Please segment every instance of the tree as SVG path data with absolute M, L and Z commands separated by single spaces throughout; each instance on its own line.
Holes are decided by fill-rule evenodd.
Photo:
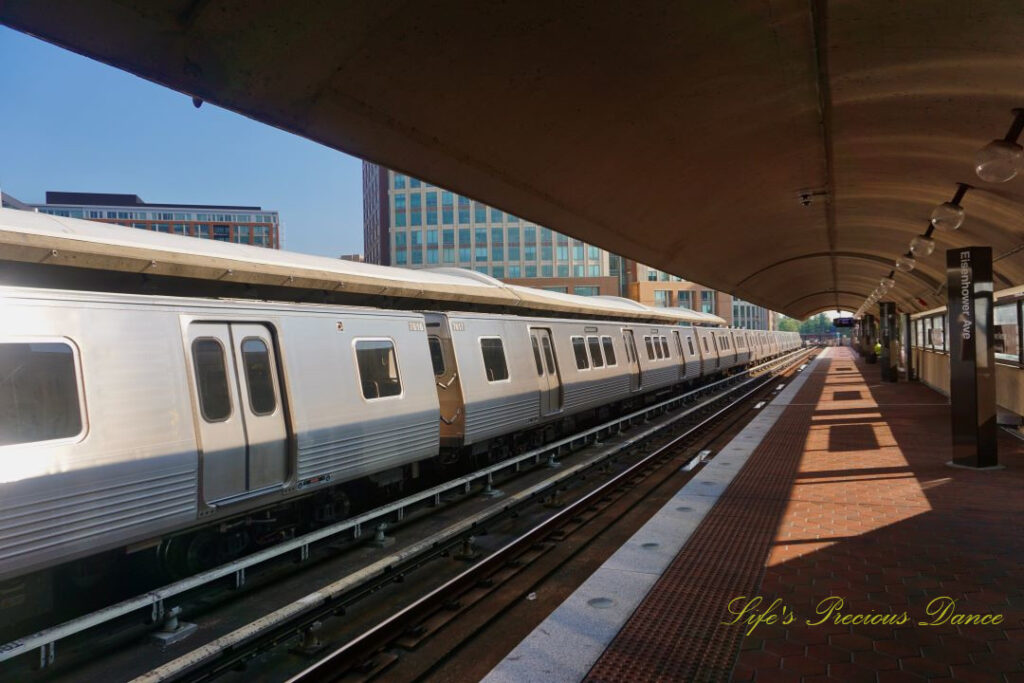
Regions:
M 795 332 L 800 330 L 800 323 L 794 319 L 784 316 L 780 316 L 778 323 L 778 330 L 780 331 Z

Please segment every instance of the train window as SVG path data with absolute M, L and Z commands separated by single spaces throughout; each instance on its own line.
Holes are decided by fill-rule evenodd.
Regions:
M 602 336 L 601 339 L 605 357 L 608 365 L 611 366 L 615 366 L 617 362 L 613 345 L 612 340 L 610 336 Z
M 538 376 L 542 376 L 544 372 L 540 351 L 537 339 L 535 336 L 531 336 L 532 346 Z
M 704 350 L 706 354 L 710 353 L 708 338 L 706 336 L 701 338 L 701 340 L 703 344 Z
M 623 333 L 623 337 L 624 345 L 626 356 L 627 363 L 633 363 L 633 358 L 630 346 L 626 337 L 626 333 Z
M 194 339 L 192 347 L 201 414 L 207 422 L 225 421 L 230 415 L 232 408 L 223 346 L 218 339 L 208 338 Z
M 400 395 L 402 391 L 394 344 L 391 340 L 356 340 L 355 345 L 356 358 L 364 398 L 369 399 L 383 398 Z
M 0 446 L 52 440 L 73 437 L 81 433 L 83 428 L 74 355 L 70 344 L 55 342 L 0 344 Z
M 542 339 L 542 344 L 546 366 L 549 375 L 555 376 L 556 372 L 556 369 L 553 352 L 548 336 L 546 334 Z
M 436 336 L 428 336 L 428 342 L 432 365 L 435 376 L 439 376 L 443 375 L 445 371 L 445 367 L 442 348 L 440 339 Z
M 652 344 L 652 340 L 650 336 L 645 336 L 644 340 L 649 360 L 655 360 L 656 357 L 653 345 Z
M 580 370 L 584 370 L 589 369 L 589 360 L 587 354 L 585 342 L 582 337 L 575 336 L 571 338 L 577 367 Z
M 495 382 L 509 379 L 509 374 L 502 339 L 498 338 L 482 338 L 480 342 L 483 358 L 486 376 L 489 382 Z
M 696 352 L 694 346 L 692 337 L 688 336 L 686 339 L 688 348 L 691 356 L 696 356 Z
M 601 347 L 599 338 L 595 336 L 589 336 L 587 339 L 587 343 L 593 363 L 594 367 L 604 367 L 604 362 L 601 350 Z
M 1018 308 L 1017 302 L 1007 304 L 997 305 L 994 309 L 994 352 L 997 359 L 1020 362 Z
M 276 398 L 272 375 L 273 371 L 268 348 L 264 340 L 257 338 L 246 338 L 241 343 L 242 358 L 248 387 L 250 408 L 255 415 L 270 415 L 276 408 Z
M 662 353 L 664 358 L 669 358 L 670 356 L 669 346 L 667 340 L 666 336 L 660 336 L 660 342 Z

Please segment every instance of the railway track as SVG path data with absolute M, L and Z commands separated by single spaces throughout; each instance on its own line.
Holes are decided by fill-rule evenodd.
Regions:
M 290 683 L 372 679 L 385 671 L 390 680 L 417 680 L 429 676 L 434 680 L 474 680 L 482 677 L 521 636 L 514 631 L 529 632 L 534 622 L 516 624 L 516 628 L 508 628 L 508 614 L 515 605 L 534 600 L 541 587 L 561 575 L 576 558 L 593 550 L 603 535 L 662 488 L 667 489 L 635 524 L 627 525 L 630 533 L 698 471 L 709 448 L 732 438 L 737 426 L 766 391 L 772 393 L 773 378 L 750 388 L 743 387 L 728 405 L 717 406 L 708 414 L 590 492 L 586 493 L 465 571 L 289 679 Z M 580 581 L 630 535 L 620 533 L 604 550 L 593 553 Z M 571 590 L 554 591 L 543 608 L 535 611 L 538 622 Z M 455 655 L 471 648 L 475 653 L 452 667 Z
M 702 425 L 729 412 L 711 405 L 733 404 L 740 389 L 749 394 L 763 388 L 769 374 L 804 354 L 797 352 L 754 369 L 759 378 L 725 380 L 686 393 L 531 452 L 481 470 L 314 533 L 253 556 L 119 604 L 77 620 L 0 647 L 0 660 L 36 650 L 42 665 L 53 664 L 56 640 L 69 637 L 79 650 L 97 649 L 81 634 L 107 626 L 99 636 L 99 649 L 119 648 L 117 644 L 153 629 L 140 623 L 137 615 L 149 613 L 148 621 L 163 624 L 165 632 L 175 623 L 177 610 L 166 605 L 179 598 L 189 619 L 201 614 L 203 602 L 233 608 L 246 585 L 246 570 L 274 558 L 293 557 L 295 564 L 307 563 L 320 546 L 354 548 L 364 526 L 372 529 L 387 521 L 413 532 L 409 522 L 427 516 L 444 518 L 437 510 L 447 510 L 461 518 L 392 552 L 366 551 L 377 557 L 312 593 L 297 594 L 279 609 L 212 639 L 143 676 L 142 680 L 203 679 L 215 677 L 286 646 L 301 665 L 335 639 L 319 635 L 317 629 L 333 620 L 352 624 L 354 619 L 334 619 L 355 604 L 379 602 L 383 587 L 399 583 L 446 557 L 462 555 L 473 560 L 475 544 L 485 550 L 503 537 L 497 530 L 511 520 L 530 521 L 539 514 L 528 509 L 547 510 L 536 503 L 583 495 L 578 482 L 625 468 L 613 463 L 630 458 L 625 452 L 647 442 L 665 427 L 660 422 L 678 422 L 686 417 Z M 217 586 L 220 597 L 194 599 L 192 593 L 205 586 Z M 497 504 L 486 504 L 496 485 L 510 489 Z M 117 620 L 135 619 L 135 628 L 116 629 Z M 394 611 L 395 598 L 382 600 L 384 612 Z M 564 465 L 552 473 L 542 465 L 554 464 L 564 456 Z M 487 559 L 470 570 L 479 571 L 500 560 Z M 86 672 L 73 657 L 75 679 Z M 187 641 L 170 647 L 169 653 L 185 650 Z M 690 404 L 711 392 L 715 395 L 701 404 Z M 59 677 L 63 667 L 50 670 L 48 678 Z M 445 497 L 456 497 L 458 502 L 443 506 Z M 569 453 L 586 444 L 593 444 L 570 457 Z M 201 623 L 200 631 L 217 632 Z M 711 419 L 700 414 L 713 412 Z

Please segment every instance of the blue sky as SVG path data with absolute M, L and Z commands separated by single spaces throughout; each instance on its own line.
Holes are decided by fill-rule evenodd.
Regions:
M 196 110 L 187 96 L 4 27 L 0 26 L 0 189 L 31 204 L 44 201 L 47 190 L 135 193 L 148 202 L 258 205 L 281 212 L 285 249 L 334 257 L 344 253 L 362 253 L 361 163 L 358 159 L 206 103 Z

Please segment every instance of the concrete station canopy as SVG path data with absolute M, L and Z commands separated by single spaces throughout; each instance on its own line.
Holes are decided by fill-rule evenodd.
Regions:
M 510 2 L 274 2 L 270 0 L 8 0 L 0 5 L 0 20 L 16 28 L 200 98 L 464 194 L 618 253 L 797 317 L 836 307 L 856 309 L 926 225 L 933 206 L 950 199 L 958 181 L 983 185 L 972 173 L 974 152 L 1009 129 L 1012 108 L 1024 106 L 1024 6 L 1016 0 L 919 0 L 675 2 L 659 1 L 561 3 L 533 0 Z M 975 243 L 994 247 L 997 288 L 1024 282 L 1024 263 L 1020 255 L 1024 177 L 970 191 L 963 202 L 968 220 L 957 233 L 937 234 L 938 250 L 908 275 L 899 274 L 892 296 L 904 310 L 918 311 L 943 303 L 944 249 Z
M 33 284 L 40 283 L 145 292 L 147 282 L 164 281 L 161 292 L 204 295 L 233 295 L 260 298 L 445 310 L 475 310 L 536 315 L 599 318 L 668 325 L 683 324 L 722 326 L 726 322 L 717 316 L 686 309 L 655 308 L 618 298 L 578 296 L 504 284 L 494 278 L 462 269 L 409 270 L 128 228 L 121 226 L 13 209 L 0 209 L 0 284 Z

